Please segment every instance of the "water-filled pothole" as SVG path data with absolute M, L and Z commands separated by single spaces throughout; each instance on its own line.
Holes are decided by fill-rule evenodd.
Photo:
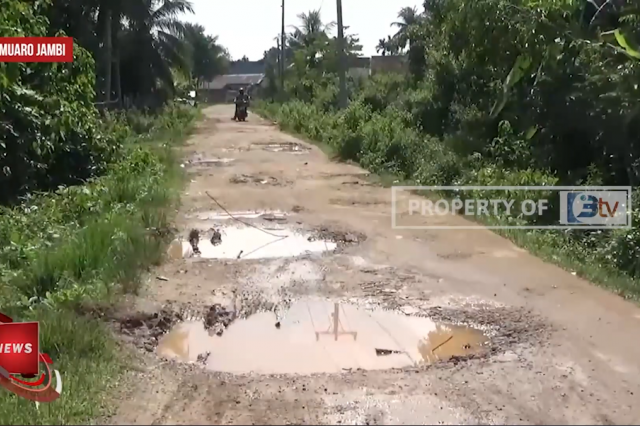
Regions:
M 311 149 L 299 143 L 291 142 L 284 142 L 274 143 L 268 142 L 270 143 L 256 143 L 252 145 L 259 147 L 264 150 L 272 152 L 284 152 L 298 154 L 308 153 Z
M 228 166 L 236 160 L 232 158 L 202 158 L 198 157 L 193 159 L 187 160 L 185 164 L 187 166 Z
M 291 214 L 279 210 L 269 211 L 263 210 L 265 211 L 234 211 L 229 213 L 225 212 L 211 211 L 195 213 L 186 215 L 187 218 L 192 219 L 196 219 L 206 221 L 212 221 L 242 219 L 259 219 L 265 217 L 272 217 L 285 218 Z
M 277 229 L 267 229 L 242 225 L 237 226 L 226 226 L 216 231 L 209 237 L 199 238 L 197 244 L 198 257 L 212 259 L 256 259 L 294 257 L 306 254 L 329 252 L 337 249 L 337 243 L 329 240 L 315 239 L 312 235 L 285 228 Z M 181 244 L 184 247 L 182 257 L 190 251 L 185 246 L 186 241 Z M 171 255 L 175 257 L 180 255 Z
M 483 354 L 489 341 L 479 330 L 463 327 L 437 323 L 427 318 L 402 315 L 391 311 L 361 309 L 349 304 L 337 304 L 326 300 L 306 300 L 293 303 L 283 319 L 278 321 L 272 312 L 261 312 L 231 323 L 221 336 L 210 336 L 201 323 L 182 323 L 159 340 L 158 353 L 163 356 L 184 361 L 195 361 L 204 354 L 209 354 L 205 364 L 208 369 L 230 373 L 293 374 L 336 373 L 351 369 L 380 369 L 399 368 L 448 360 L 454 357 L 464 357 Z M 334 314 L 337 305 L 337 330 Z
M 276 186 L 285 185 L 289 183 L 285 181 L 280 181 L 276 178 L 272 176 L 265 176 L 255 175 L 244 174 L 240 175 L 234 175 L 229 179 L 230 183 L 239 184 L 243 184 L 252 183 L 262 185 L 269 185 Z

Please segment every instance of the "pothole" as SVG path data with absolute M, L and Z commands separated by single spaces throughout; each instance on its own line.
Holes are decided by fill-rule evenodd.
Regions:
M 204 323 L 192 322 L 181 323 L 159 340 L 158 354 L 186 362 L 202 361 L 209 370 L 230 373 L 291 374 L 337 373 L 354 369 L 378 370 L 430 364 L 459 357 L 480 356 L 486 353 L 489 339 L 480 330 L 435 322 L 429 318 L 408 316 L 385 310 L 365 310 L 349 304 L 339 304 L 326 300 L 309 300 L 293 302 L 283 318 L 277 319 L 272 312 L 259 312 L 232 322 L 220 336 L 208 333 Z
M 358 244 L 366 239 L 365 234 L 322 227 L 311 230 L 303 229 L 300 222 L 293 224 L 287 223 L 289 215 L 282 212 L 236 212 L 223 214 L 207 212 L 188 216 L 198 220 L 200 226 L 206 226 L 209 230 L 203 231 L 193 228 L 184 240 L 178 238 L 170 244 L 168 252 L 170 258 L 175 259 L 189 258 L 195 256 L 208 259 L 258 259 L 295 257 L 304 255 L 334 252 L 347 246 Z M 234 223 L 228 223 L 228 219 L 235 219 Z
M 291 184 L 287 181 L 281 181 L 274 177 L 270 176 L 251 175 L 247 174 L 243 174 L 241 175 L 234 175 L 229 179 L 230 183 L 239 184 L 246 184 L 251 183 L 261 185 L 282 186 Z
M 277 210 L 270 211 L 264 210 L 252 211 L 249 210 L 245 211 L 222 212 L 214 211 L 200 212 L 186 215 L 187 218 L 191 219 L 195 219 L 203 221 L 222 221 L 238 219 L 259 219 L 265 217 L 287 218 L 290 215 L 286 212 Z
M 270 142 L 266 143 L 255 143 L 251 145 L 261 148 L 266 151 L 275 152 L 283 152 L 297 154 L 304 154 L 310 152 L 310 148 L 298 143 L 294 142 L 283 142 L 275 143 Z
M 338 243 L 328 239 L 319 238 L 312 233 L 281 227 L 264 228 L 239 224 L 231 226 L 226 226 L 203 233 L 193 230 L 187 241 L 174 240 L 170 245 L 168 253 L 171 258 L 175 259 L 186 258 L 194 256 L 207 259 L 259 259 L 295 257 L 307 254 L 319 254 L 333 251 L 338 247 Z M 278 221 L 277 217 L 271 220 Z
M 295 257 L 305 254 L 329 252 L 337 248 L 337 243 L 323 239 L 313 239 L 311 235 L 285 228 L 279 229 L 273 228 L 269 230 L 247 226 L 224 227 L 220 230 L 221 240 L 217 242 L 207 239 L 201 239 L 198 245 L 202 258 L 217 259 L 253 259 Z
M 192 158 L 187 160 L 182 166 L 228 166 L 236 160 L 233 158 L 205 158 L 200 155 L 196 155 Z

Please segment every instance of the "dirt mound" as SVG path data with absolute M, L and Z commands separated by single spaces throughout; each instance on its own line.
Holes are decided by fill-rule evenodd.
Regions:
M 202 321 L 206 329 L 213 333 L 221 335 L 224 331 L 236 318 L 236 312 L 219 304 L 215 304 L 210 306 L 198 309 L 194 308 L 190 305 L 179 307 L 168 305 L 157 312 L 152 313 L 144 312 L 139 312 L 114 320 L 118 325 L 117 330 L 127 340 L 139 347 L 151 352 L 157 347 L 159 338 L 173 328 L 176 324 L 187 321 Z
M 365 234 L 357 232 L 337 229 L 331 229 L 328 227 L 322 227 L 315 230 L 313 235 L 309 237 L 309 241 L 320 240 L 331 241 L 339 245 L 356 245 L 364 242 L 367 238 Z

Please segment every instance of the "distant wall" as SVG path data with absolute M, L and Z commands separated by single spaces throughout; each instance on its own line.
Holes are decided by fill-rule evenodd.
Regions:
M 209 103 L 223 103 L 226 101 L 226 97 L 227 89 L 200 89 L 197 93 L 197 97 L 200 102 Z
M 408 63 L 405 56 L 372 56 L 371 59 L 371 74 L 390 72 L 404 73 L 408 71 Z

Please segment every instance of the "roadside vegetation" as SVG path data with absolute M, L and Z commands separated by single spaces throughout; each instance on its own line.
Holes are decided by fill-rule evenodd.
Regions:
M 290 34 L 287 51 L 288 65 L 284 87 L 279 87 L 277 78 L 264 90 L 267 100 L 258 109 L 287 129 L 329 146 L 341 159 L 356 161 L 369 170 L 420 185 L 507 185 L 514 186 L 569 185 L 638 185 L 640 152 L 640 67 L 638 2 L 568 0 L 564 1 L 494 0 L 426 0 L 422 11 L 406 7 L 400 11 L 393 35 L 383 35 L 377 48 L 385 55 L 402 54 L 407 62 L 406 73 L 379 74 L 366 79 L 348 78 L 349 106 L 343 110 L 338 109 L 335 39 L 316 11 L 302 15 L 300 29 Z M 632 230 L 598 231 L 506 231 L 500 232 L 530 251 L 613 290 L 625 298 L 640 299 L 640 236 L 637 211 L 633 213 L 636 224 Z M 497 223 L 524 224 L 527 218 L 496 218 Z M 351 38 L 347 54 L 354 57 L 359 53 L 356 38 Z M 264 56 L 274 64 L 276 56 L 273 49 Z
M 63 394 L 59 400 L 36 409 L 35 404 L 0 389 L 0 424 L 82 424 L 107 413 L 108 387 L 116 384 L 123 369 L 123 355 L 104 323 L 87 314 L 88 308 L 117 303 L 123 294 L 136 294 L 148 268 L 162 261 L 183 176 L 172 151 L 187 136 L 199 113 L 195 108 L 171 101 L 193 87 L 198 78 L 209 78 L 223 70 L 229 55 L 201 27 L 183 24 L 176 16 L 191 9 L 190 3 L 182 0 L 97 1 L 75 0 L 0 0 L 0 36 L 28 36 L 69 35 L 74 37 L 74 62 L 66 64 L 2 63 L 0 71 L 0 311 L 18 320 L 40 320 L 41 351 L 50 355 L 63 377 Z M 113 66 L 107 70 L 99 65 L 106 55 Z M 109 74 L 119 75 L 113 86 Z

